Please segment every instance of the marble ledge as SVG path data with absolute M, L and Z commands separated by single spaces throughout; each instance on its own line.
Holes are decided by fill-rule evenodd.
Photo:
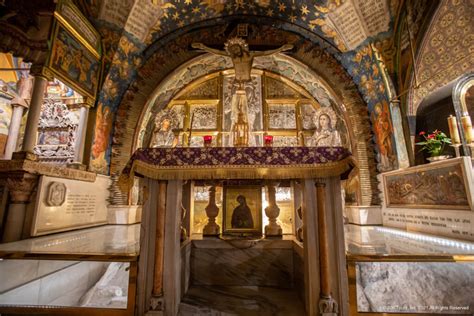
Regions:
M 91 182 L 95 182 L 97 174 L 93 172 L 86 171 L 73 168 L 68 168 L 39 162 L 26 159 L 14 159 L 12 160 L 6 160 L 0 161 L 0 177 L 4 177 L 13 172 L 24 172 L 36 175 L 44 175 L 82 181 Z
M 42 237 L 32 238 L 10 243 L 0 244 L 0 258 L 4 258 L 17 259 L 26 257 L 31 258 L 41 257 L 41 258 L 93 260 L 122 261 L 134 261 L 138 255 L 140 247 L 139 243 L 140 237 L 140 224 L 132 225 L 108 225 L 55 234 Z
M 246 239 L 227 237 L 220 238 L 214 237 L 204 237 L 201 235 L 196 234 L 191 237 L 192 245 L 194 248 L 213 249 L 225 249 L 242 248 L 265 249 L 291 249 L 294 247 L 293 244 L 296 240 L 293 235 L 284 235 L 282 239 L 268 239 L 255 237 L 254 239 Z

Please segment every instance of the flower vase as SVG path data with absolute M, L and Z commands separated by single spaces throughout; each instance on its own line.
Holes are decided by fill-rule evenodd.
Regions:
M 452 156 L 448 155 L 440 155 L 436 156 L 428 157 L 427 159 L 430 163 L 444 160 L 448 159 Z

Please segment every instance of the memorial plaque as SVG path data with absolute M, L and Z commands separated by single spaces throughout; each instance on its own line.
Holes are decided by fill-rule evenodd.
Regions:
M 108 188 L 110 184 L 109 177 L 98 175 L 94 183 L 46 176 L 41 177 L 37 194 L 32 230 L 32 235 L 35 236 L 57 232 L 105 224 L 107 223 L 107 198 L 109 194 Z
M 469 212 L 454 210 L 441 210 L 437 209 L 425 210 L 405 209 L 385 208 L 382 213 L 383 221 L 383 226 L 398 228 L 403 230 L 420 232 L 460 239 L 470 240 L 474 240 L 474 228 L 472 224 L 474 221 L 474 216 L 473 212 Z

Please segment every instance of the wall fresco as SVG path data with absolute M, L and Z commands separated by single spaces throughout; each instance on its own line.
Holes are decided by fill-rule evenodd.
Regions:
M 84 46 L 68 31 L 60 24 L 58 24 L 56 36 L 53 41 L 50 65 L 51 69 L 58 73 L 65 79 L 78 84 L 80 88 L 86 92 L 91 96 L 95 96 L 97 89 L 100 70 L 100 63 L 98 58 L 92 55 L 88 49 Z

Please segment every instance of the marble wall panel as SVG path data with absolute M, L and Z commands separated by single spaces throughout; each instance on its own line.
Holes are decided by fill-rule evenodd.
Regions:
M 293 265 L 294 285 L 294 289 L 297 293 L 299 298 L 303 303 L 305 300 L 305 288 L 304 265 L 304 257 L 302 256 L 302 244 L 298 243 L 298 244 L 295 243 L 294 247 L 300 247 L 301 251 L 293 251 Z
M 443 315 L 450 314 L 472 314 L 474 310 L 474 301 L 472 297 L 472 289 L 474 285 L 474 263 L 470 262 L 360 262 L 356 264 L 358 312 L 428 313 L 435 313 Z
M 255 249 L 249 248 L 245 249 L 233 248 L 217 249 L 193 248 L 191 256 L 191 276 L 193 285 L 212 285 L 235 286 L 273 286 L 283 288 L 291 288 L 293 285 L 293 251 L 291 248 L 287 249 Z
M 188 291 L 190 283 L 191 272 L 190 268 L 191 266 L 191 242 L 187 241 L 186 241 L 182 244 L 181 251 L 181 298 L 183 298 L 187 291 Z

